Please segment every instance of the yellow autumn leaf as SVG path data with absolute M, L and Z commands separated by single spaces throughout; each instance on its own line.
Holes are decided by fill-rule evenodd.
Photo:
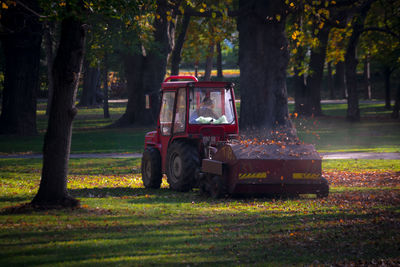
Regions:
M 200 13 L 204 13 L 205 11 L 206 10 L 202 8 L 198 11 L 200 11 Z
M 294 2 L 290 3 L 290 7 L 294 7 L 294 3 L 292 3 Z
M 281 20 L 281 16 L 282 15 L 278 14 L 275 16 L 277 21 L 280 21 Z
M 212 18 L 216 18 L 216 13 L 214 12 L 212 12 Z
M 3 2 L 2 5 L 3 10 L 4 9 L 8 9 L 8 8 L 7 4 Z
M 292 51 L 293 54 L 296 54 L 297 52 L 297 48 L 294 48 Z

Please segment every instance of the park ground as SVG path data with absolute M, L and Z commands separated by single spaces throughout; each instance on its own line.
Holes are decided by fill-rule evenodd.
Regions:
M 309 194 L 292 199 L 278 198 L 231 198 L 216 200 L 202 197 L 197 190 L 186 193 L 179 193 L 169 190 L 164 179 L 161 190 L 147 190 L 142 186 L 140 171 L 140 158 L 71 158 L 68 185 L 70 193 L 81 201 L 81 208 L 70 210 L 37 211 L 23 205 L 31 200 L 37 191 L 40 180 L 41 158 L 0 158 L 0 266 L 20 266 L 43 265 L 47 266 L 140 265 L 219 265 L 223 266 L 238 265 L 278 266 L 287 265 L 334 265 L 338 266 L 363 265 L 393 266 L 400 265 L 400 160 L 356 159 L 323 160 L 323 174 L 330 182 L 330 196 L 325 199 L 317 199 Z M 390 119 L 390 111 L 386 111 L 380 102 L 361 103 L 362 122 L 350 123 L 345 121 L 346 103 L 323 103 L 324 117 L 304 119 L 294 117 L 299 136 L 305 142 L 314 144 L 320 153 L 353 152 L 400 153 L 400 122 Z M 147 128 L 127 128 L 121 129 L 103 128 L 119 117 L 124 111 L 124 103 L 111 103 L 111 119 L 104 119 L 100 108 L 80 109 L 74 124 L 72 153 L 78 154 L 99 153 L 141 153 L 143 149 L 143 138 Z M 46 124 L 45 105 L 40 103 L 38 113 L 39 136 L 30 137 L 0 136 L 0 154 L 30 155 L 40 153 Z

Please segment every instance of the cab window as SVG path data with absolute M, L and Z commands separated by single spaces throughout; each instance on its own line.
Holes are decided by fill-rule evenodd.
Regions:
M 176 133 L 180 133 L 185 131 L 186 115 L 186 89 L 184 88 L 180 88 L 178 92 L 177 100 L 177 104 L 176 108 L 174 126 L 174 134 Z
M 168 91 L 163 93 L 162 100 L 160 115 L 160 126 L 161 134 L 164 135 L 169 135 L 171 134 L 171 130 L 173 115 L 175 96 L 175 92 L 168 92 Z

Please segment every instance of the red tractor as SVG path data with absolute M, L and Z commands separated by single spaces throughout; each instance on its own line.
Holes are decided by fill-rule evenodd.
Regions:
M 226 194 L 283 193 L 291 193 L 295 194 L 314 193 L 321 197 L 328 196 L 329 186 L 325 179 L 321 177 L 321 158 L 311 145 L 289 146 L 282 153 L 276 145 L 258 145 L 257 148 L 237 142 L 239 130 L 234 95 L 233 84 L 228 82 L 198 81 L 194 76 L 170 76 L 162 84 L 162 95 L 157 130 L 147 133 L 145 137 L 145 149 L 142 159 L 142 180 L 146 188 L 160 188 L 163 173 L 167 175 L 167 181 L 171 189 L 178 191 L 188 191 L 195 187 L 200 187 L 201 191 L 208 193 L 214 197 L 220 197 Z

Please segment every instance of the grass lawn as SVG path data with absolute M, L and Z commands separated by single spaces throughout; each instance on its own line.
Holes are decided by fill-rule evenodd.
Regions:
M 183 265 L 187 266 L 204 265 L 220 266 L 249 265 L 264 266 L 337 264 L 348 265 L 375 264 L 400 265 L 400 161 L 366 160 L 336 160 L 324 161 L 324 174 L 331 184 L 331 192 L 328 198 L 320 200 L 307 195 L 296 199 L 251 198 L 234 198 L 214 200 L 200 196 L 198 191 L 179 193 L 169 190 L 164 180 L 161 190 L 147 190 L 142 187 L 139 168 L 140 159 L 71 159 L 68 187 L 72 195 L 81 200 L 82 208 L 71 210 L 38 211 L 10 208 L 30 201 L 37 191 L 40 178 L 41 159 L 0 159 L 0 262 L 0 266 L 38 265 L 51 266 L 79 266 L 110 265 L 134 266 L 153 265 Z
M 323 152 L 350 151 L 379 152 L 400 152 L 400 121 L 390 119 L 390 111 L 385 110 L 384 104 L 372 103 L 370 104 L 360 104 L 362 119 L 360 123 L 349 123 L 345 119 L 347 104 L 322 104 L 323 111 L 327 116 L 307 119 L 297 118 L 293 119 L 300 139 L 307 143 L 315 144 L 318 151 Z M 74 121 L 71 152 L 76 153 L 124 153 L 141 152 L 143 149 L 144 135 L 151 128 L 104 128 L 120 117 L 124 112 L 126 103 L 110 103 L 111 119 L 103 119 L 103 112 L 101 108 L 80 108 Z M 48 123 L 45 114 L 45 104 L 41 102 L 38 106 L 38 127 L 39 135 L 31 137 L 0 136 L 0 153 L 41 153 L 43 145 L 43 136 Z M 289 109 L 293 112 L 293 105 L 289 104 Z

